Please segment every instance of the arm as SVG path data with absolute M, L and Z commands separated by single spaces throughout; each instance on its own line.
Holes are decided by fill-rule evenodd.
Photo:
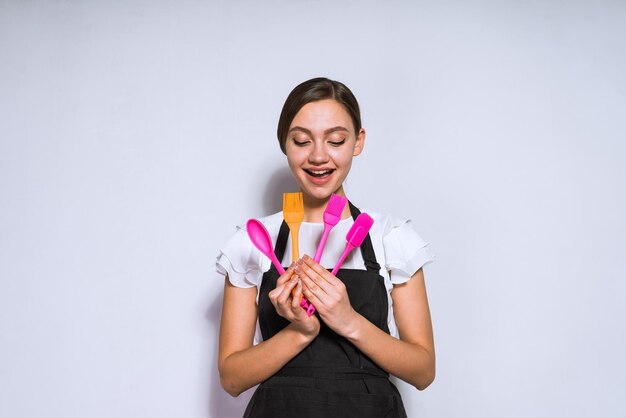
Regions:
M 292 322 L 288 326 L 269 339 L 253 347 L 253 338 L 257 319 L 256 288 L 238 288 L 232 285 L 226 276 L 224 291 L 224 299 L 221 319 L 218 364 L 221 385 L 231 396 L 236 396 L 251 387 L 269 378 L 308 345 L 315 337 L 319 331 L 319 321 L 314 317 L 309 318 L 299 304 L 301 288 L 297 280 L 289 280 L 294 270 L 290 269 L 278 280 L 276 289 L 270 291 L 270 297 L 279 314 Z M 295 296 L 291 296 L 291 289 L 296 289 Z
M 407 283 L 395 285 L 391 294 L 394 308 L 394 316 L 398 327 L 400 339 L 392 337 L 373 325 L 359 314 L 352 331 L 347 338 L 381 367 L 390 373 L 411 384 L 420 390 L 424 389 L 432 383 L 435 377 L 435 354 L 433 333 L 424 280 L 423 272 L 420 268 Z
M 303 277 L 304 294 L 316 307 L 325 323 L 336 332 L 346 338 L 383 369 L 421 390 L 429 386 L 435 378 L 435 355 L 433 334 L 423 274 L 420 268 L 407 283 L 393 286 L 392 297 L 394 305 L 394 314 L 401 338 L 397 339 L 381 330 L 355 311 L 350 304 L 343 282 L 306 256 L 304 262 L 296 272 Z

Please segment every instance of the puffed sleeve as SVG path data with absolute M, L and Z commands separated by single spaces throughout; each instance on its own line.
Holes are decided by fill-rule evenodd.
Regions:
M 431 251 L 428 244 L 421 238 L 413 228 L 410 220 L 395 218 L 391 218 L 386 226 L 383 238 L 383 243 L 385 255 L 385 266 L 390 273 L 390 279 L 393 284 L 399 284 L 404 283 L 410 279 L 414 273 L 424 266 L 432 262 L 435 257 Z
M 260 257 L 261 253 L 253 246 L 248 237 L 244 227 L 238 226 L 235 233 L 221 249 L 216 261 L 216 271 L 223 275 L 228 274 L 230 283 L 236 287 L 247 288 L 255 287 L 259 284 L 262 277 L 262 270 L 260 262 Z

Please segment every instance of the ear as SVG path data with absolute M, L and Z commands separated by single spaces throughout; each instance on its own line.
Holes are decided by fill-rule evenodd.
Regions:
M 366 131 L 362 128 L 361 128 L 356 138 L 355 147 L 354 146 L 353 156 L 357 156 L 363 151 L 366 135 Z

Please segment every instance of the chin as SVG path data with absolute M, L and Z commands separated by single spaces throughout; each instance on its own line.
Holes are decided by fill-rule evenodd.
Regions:
M 310 191 L 308 192 L 309 196 L 310 196 L 318 200 L 326 200 L 330 199 L 331 195 L 337 191 L 341 187 L 338 187 L 334 188 L 329 188 L 321 190 L 316 190 Z
M 322 188 L 317 187 L 305 186 L 300 185 L 300 190 L 306 195 L 317 200 L 324 200 L 329 199 L 333 192 L 339 188 L 326 187 Z

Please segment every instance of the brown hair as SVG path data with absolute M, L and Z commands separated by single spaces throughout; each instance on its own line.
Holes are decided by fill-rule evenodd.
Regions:
M 340 82 L 321 77 L 308 80 L 300 84 L 293 89 L 287 98 L 283 106 L 278 123 L 277 134 L 280 147 L 283 153 L 287 153 L 285 146 L 290 125 L 296 115 L 303 106 L 311 102 L 327 99 L 331 99 L 335 100 L 343 106 L 351 118 L 357 135 L 361 128 L 361 122 L 359 105 L 355 97 L 348 87 Z

